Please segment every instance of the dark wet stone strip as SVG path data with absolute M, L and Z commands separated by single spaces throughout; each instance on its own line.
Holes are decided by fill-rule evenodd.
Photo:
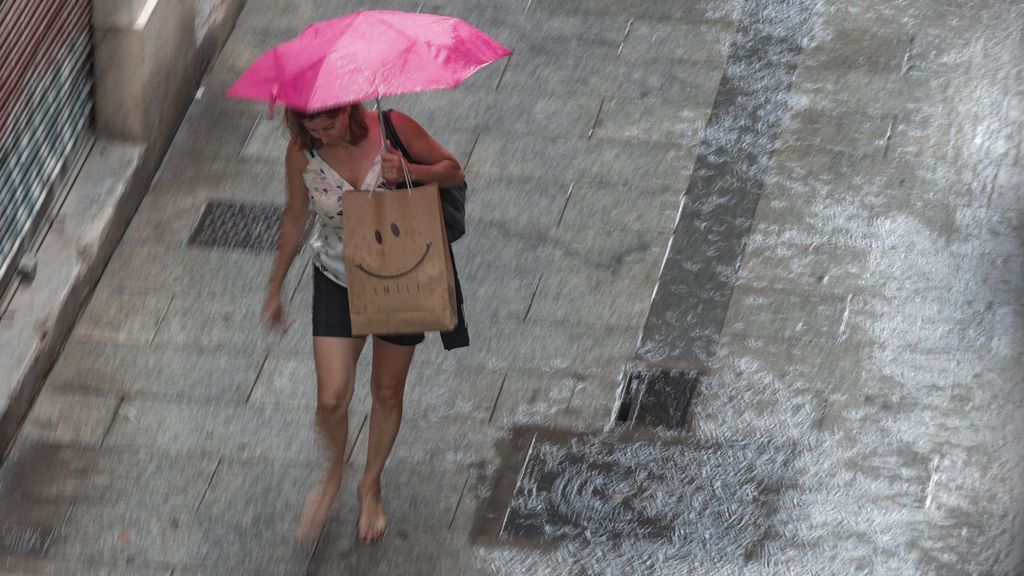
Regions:
M 704 133 L 651 305 L 633 360 L 625 371 L 619 395 L 618 421 L 676 428 L 685 426 L 692 394 L 716 352 L 744 246 L 764 183 L 765 173 L 789 111 L 786 100 L 799 60 L 802 38 L 814 0 L 750 0 L 744 8 Z
M 762 440 L 747 442 L 714 441 L 688 436 L 668 441 L 645 429 L 583 433 L 533 426 L 514 427 L 498 447 L 500 459 L 497 479 L 486 501 L 477 509 L 472 540 L 480 546 L 508 546 L 549 551 L 563 541 L 640 543 L 653 542 L 685 549 L 693 558 L 728 555 L 738 564 L 754 562 L 763 557 L 767 546 L 778 537 L 777 515 L 780 502 L 793 487 L 793 463 L 800 448 L 795 443 Z

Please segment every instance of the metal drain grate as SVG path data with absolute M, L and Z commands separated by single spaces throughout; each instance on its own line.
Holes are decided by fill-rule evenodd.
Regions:
M 731 558 L 740 563 L 756 561 L 778 533 L 774 525 L 780 497 L 791 484 L 791 467 L 797 451 L 795 445 L 766 441 L 742 442 L 716 442 L 690 439 L 666 441 L 633 435 L 584 435 L 534 428 L 519 428 L 502 451 L 502 463 L 489 499 L 478 513 L 474 534 L 479 543 L 545 548 L 564 540 L 638 542 L 668 546 L 695 558 Z
M 11 554 L 34 556 L 43 556 L 55 533 L 56 529 L 48 526 L 32 525 L 9 522 L 0 522 L 0 555 Z
M 616 421 L 636 425 L 677 429 L 683 428 L 688 424 L 689 409 L 700 375 L 697 371 L 663 369 L 646 367 L 639 363 L 634 363 L 627 367 L 619 395 L 619 401 L 616 411 Z
M 220 248 L 231 248 L 264 252 L 274 250 L 277 242 L 278 227 L 283 210 L 281 206 L 270 204 L 249 204 L 215 201 L 206 202 L 187 244 Z

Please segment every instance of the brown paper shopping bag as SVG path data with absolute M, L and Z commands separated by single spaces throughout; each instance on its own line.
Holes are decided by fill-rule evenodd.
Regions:
M 414 188 L 398 190 L 346 191 L 343 196 L 343 243 L 353 335 L 394 334 L 452 329 L 457 323 L 456 295 L 451 258 L 445 232 L 442 208 L 436 183 Z

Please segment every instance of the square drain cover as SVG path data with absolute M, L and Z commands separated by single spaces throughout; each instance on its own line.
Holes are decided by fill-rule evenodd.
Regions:
M 691 439 L 665 440 L 633 434 L 607 435 L 585 435 L 534 428 L 519 428 L 500 452 L 503 462 L 488 500 L 478 513 L 474 531 L 478 543 L 546 548 L 562 540 L 656 542 L 684 550 L 695 557 L 732 557 L 743 563 L 759 558 L 766 544 L 777 536 L 774 521 L 780 496 L 791 484 L 791 466 L 797 450 L 793 445 L 768 442 L 732 443 Z
M 197 245 L 218 248 L 231 248 L 258 251 L 272 251 L 276 248 L 278 227 L 283 210 L 281 206 L 270 204 L 248 204 L 214 201 L 206 203 L 188 241 L 188 245 Z

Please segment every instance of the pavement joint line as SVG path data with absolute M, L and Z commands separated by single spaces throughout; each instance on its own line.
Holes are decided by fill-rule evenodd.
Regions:
M 559 228 L 562 221 L 563 221 L 564 215 L 567 209 L 568 204 L 570 200 L 572 191 L 574 190 L 575 180 L 571 181 L 557 221 L 555 228 Z M 595 121 L 596 124 L 596 118 Z
M 605 99 L 606 98 L 602 97 L 599 104 L 599 107 L 595 116 L 591 127 L 589 130 L 587 138 L 591 139 L 593 135 L 597 125 L 601 113 L 603 109 L 603 104 L 605 103 Z M 561 217 L 559 221 L 561 221 Z M 564 207 L 563 212 L 564 214 Z
M 76 505 L 76 502 L 72 501 L 68 506 L 63 519 L 60 526 L 59 531 L 62 535 L 64 533 L 68 521 Z
M 217 461 L 202 495 L 195 509 L 194 513 L 198 513 L 206 498 L 222 462 L 222 458 L 218 457 Z
M 906 75 L 906 74 L 912 66 L 911 61 L 912 52 L 916 36 L 912 34 L 909 40 L 907 48 L 904 56 L 902 65 L 901 70 L 899 76 L 902 77 Z
M 621 41 L 618 47 L 617 52 L 617 57 L 621 55 L 624 45 L 628 37 L 634 18 L 630 17 L 628 21 Z
M 497 405 L 500 400 L 501 395 L 508 376 L 509 372 L 510 371 L 506 370 L 501 381 L 498 392 L 492 405 L 492 409 L 489 416 L 488 420 L 488 424 L 492 423 L 496 410 Z
M 257 384 L 269 359 L 270 352 L 266 352 L 259 368 L 253 380 L 252 384 L 245 400 L 243 404 L 249 404 Z
M 113 427 L 121 408 L 125 402 L 126 396 L 122 394 L 120 395 L 110 420 L 104 430 L 103 434 L 99 443 L 98 448 L 102 448 L 104 446 L 105 442 L 108 437 L 110 432 Z
M 289 298 L 288 302 L 293 303 L 295 298 L 298 293 L 301 283 L 301 279 L 304 278 L 311 265 L 312 258 L 311 256 L 306 258 L 301 270 L 299 278 L 292 290 L 292 293 Z M 309 228 L 308 223 L 307 225 L 307 231 Z
M 825 421 L 832 403 L 832 401 L 825 399 L 822 404 L 822 408 L 820 413 L 818 417 L 815 422 L 815 429 L 820 430 L 824 430 Z
M 460 506 L 463 499 L 471 476 L 471 472 L 467 472 L 465 481 L 454 509 L 450 520 L 448 526 L 448 530 L 451 531 L 458 512 Z
M 836 343 L 837 345 L 842 343 L 846 337 L 846 329 L 849 316 L 850 306 L 852 300 L 853 294 L 851 293 L 847 295 L 847 296 L 840 326 L 837 334 Z
M 163 322 L 170 308 L 174 301 L 175 295 L 173 292 L 170 297 L 167 305 L 160 316 L 158 320 L 157 325 L 154 331 L 149 340 L 148 345 L 150 347 L 152 347 L 155 340 L 156 336 L 163 324 Z
M 526 311 L 523 317 L 522 321 L 526 322 L 535 300 L 537 293 L 538 293 L 540 284 L 543 278 L 543 272 L 541 272 L 539 276 Z
M 537 433 L 535 432 L 532 437 L 521 468 L 513 489 L 513 496 L 516 490 L 521 485 L 527 469 L 537 441 Z M 512 502 L 511 498 L 507 507 L 500 527 L 498 531 L 498 537 L 505 533 L 505 528 L 512 510 Z
M 354 452 L 355 447 L 368 419 L 368 413 L 364 413 L 362 420 L 356 434 L 353 438 L 348 449 L 348 454 L 346 458 L 346 464 L 350 463 Z
M 992 177 L 988 185 L 988 189 L 989 189 L 986 200 L 986 209 L 991 209 L 991 205 L 997 188 L 996 183 L 1000 174 L 1002 167 L 1001 162 L 996 168 Z
M 579 387 L 579 382 L 574 383 L 565 407 L 566 410 L 570 410 L 572 407 L 572 403 L 574 399 L 575 393 Z
M 887 159 L 894 131 L 897 128 L 898 114 L 893 114 L 888 126 L 884 141 L 882 156 L 883 159 Z
M 924 509 L 930 509 L 933 501 L 934 491 L 935 484 L 938 478 L 938 470 L 941 463 L 941 455 L 937 455 L 932 461 L 929 466 L 929 479 L 926 491 L 926 499 L 924 505 Z
M 477 133 L 472 144 L 465 163 L 463 169 L 464 173 L 468 168 L 473 156 L 475 149 L 482 134 L 482 129 L 481 131 L 477 131 Z
M 504 64 L 498 80 L 495 87 L 495 92 L 499 91 L 502 81 L 509 66 L 514 54 L 513 54 L 506 58 Z
M 252 138 L 259 124 L 260 120 L 262 114 L 257 114 L 254 120 L 251 128 L 237 155 L 237 159 L 241 159 L 243 155 L 248 144 Z

